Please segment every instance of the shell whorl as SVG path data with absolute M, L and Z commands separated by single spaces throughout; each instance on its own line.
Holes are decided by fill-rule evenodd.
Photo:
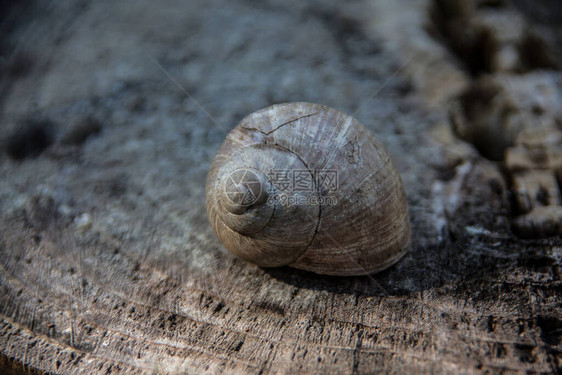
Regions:
M 286 103 L 272 106 L 256 112 L 243 119 L 228 136 L 215 157 L 208 175 L 206 191 L 208 215 L 213 228 L 226 247 L 239 257 L 265 267 L 288 265 L 318 273 L 336 275 L 355 275 L 376 272 L 388 267 L 402 257 L 409 247 L 410 235 L 409 217 L 403 184 L 382 143 L 367 129 L 352 117 L 327 107 L 309 103 Z M 304 189 L 296 189 L 295 174 L 308 183 Z M 327 181 L 327 172 L 331 172 L 332 179 Z M 328 205 L 325 198 L 332 198 Z
M 317 222 L 309 220 L 318 218 L 318 207 L 308 206 L 304 207 L 296 205 L 290 206 L 283 205 L 280 200 L 269 199 L 286 195 L 278 181 L 271 181 L 268 176 L 270 172 L 283 169 L 296 170 L 303 170 L 307 168 L 295 154 L 277 145 L 257 143 L 235 149 L 223 163 L 215 163 L 210 171 L 207 183 L 207 208 L 214 228 L 225 245 L 238 256 L 262 266 L 277 266 L 286 265 L 297 259 L 306 249 L 313 239 Z M 286 223 L 303 222 L 297 229 Z M 234 205 L 231 198 L 237 198 Z

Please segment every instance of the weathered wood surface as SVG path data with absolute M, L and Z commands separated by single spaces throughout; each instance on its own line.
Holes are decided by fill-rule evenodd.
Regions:
M 424 31 L 430 21 L 427 2 L 292 2 L 271 0 L 266 2 L 243 1 L 143 2 L 76 2 L 48 7 L 31 2 L 21 6 L 27 15 L 5 19 L 1 86 L 0 227 L 0 367 L 3 373 L 326 373 L 554 373 L 562 367 L 560 278 L 561 236 L 520 240 L 512 230 L 511 219 L 515 215 L 509 181 L 500 163 L 485 159 L 470 145 L 454 138 L 449 128 L 448 104 L 475 78 L 462 68 L 462 53 L 455 55 Z M 226 134 L 244 115 L 272 103 L 298 100 L 322 103 L 353 114 L 385 143 L 405 181 L 411 213 L 413 241 L 411 252 L 395 267 L 374 276 L 341 278 L 320 276 L 288 268 L 262 269 L 239 260 L 224 251 L 206 220 L 203 184 L 210 162 Z M 188 98 L 170 77 L 177 80 L 205 109 Z M 560 79 L 554 65 L 544 74 Z M 546 120 L 557 118 L 545 108 Z

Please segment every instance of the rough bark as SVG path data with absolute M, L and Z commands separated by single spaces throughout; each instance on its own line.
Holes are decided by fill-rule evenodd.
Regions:
M 560 233 L 534 231 L 525 239 L 511 229 L 520 213 L 511 192 L 513 180 L 501 161 L 490 160 L 468 132 L 465 138 L 450 121 L 448 110 L 459 104 L 484 73 L 536 82 L 535 70 L 541 69 L 550 82 L 560 82 L 556 56 L 543 57 L 538 65 L 521 60 L 490 64 L 466 60 L 465 51 L 483 46 L 460 39 L 442 21 L 443 17 L 461 17 L 467 29 L 492 30 L 487 16 L 448 9 L 445 1 L 427 2 L 237 1 L 149 2 L 74 2 L 46 7 L 31 1 L 5 12 L 2 28 L 0 199 L 0 368 L 3 373 L 403 373 L 556 373 L 562 366 L 561 322 Z M 224 251 L 206 219 L 203 185 L 210 163 L 226 134 L 244 115 L 276 102 L 306 101 L 321 103 L 354 115 L 385 143 L 404 180 L 410 208 L 413 235 L 411 251 L 398 264 L 379 274 L 361 277 L 326 277 L 289 268 L 263 269 L 240 260 Z M 541 118 L 560 131 L 560 88 L 554 85 Z M 556 42 L 557 30 L 550 22 L 526 21 L 545 45 Z M 484 126 L 461 111 L 460 120 L 480 132 L 494 118 L 497 101 L 487 102 Z M 521 17 L 516 8 L 505 5 L 489 8 Z M 536 108 L 510 99 L 522 114 Z M 513 41 L 500 35 L 493 42 L 508 48 Z M 496 147 L 510 147 L 502 137 Z

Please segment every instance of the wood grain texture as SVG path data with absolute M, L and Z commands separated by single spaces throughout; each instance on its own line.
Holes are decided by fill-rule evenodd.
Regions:
M 29 17 L 3 34 L 5 51 L 18 44 L 14 61 L 32 61 L 26 71 L 1 75 L 0 129 L 0 373 L 76 374 L 293 373 L 465 373 L 557 373 L 562 364 L 561 321 L 561 236 L 521 240 L 510 230 L 513 211 L 509 186 L 500 164 L 483 158 L 472 146 L 453 137 L 445 108 L 426 108 L 426 87 L 414 87 L 421 73 L 432 91 L 449 84 L 425 75 L 431 62 L 441 58 L 451 69 L 460 65 L 412 19 L 426 20 L 426 2 L 356 2 L 200 1 L 71 2 L 44 7 L 30 1 Z M 341 277 L 322 276 L 286 267 L 262 269 L 226 253 L 207 220 L 205 205 L 205 178 L 213 158 L 229 131 L 246 115 L 270 104 L 291 101 L 318 102 L 353 115 L 385 144 L 404 182 L 411 215 L 412 247 L 399 263 L 375 276 Z M 407 60 L 393 45 L 417 44 L 416 59 L 400 70 Z M 402 25 L 403 34 L 384 21 L 386 15 Z M 201 107 L 190 100 L 170 77 L 196 98 Z M 24 145 L 22 153 L 9 152 L 14 144 Z M 167 77 L 147 53 L 169 73 Z

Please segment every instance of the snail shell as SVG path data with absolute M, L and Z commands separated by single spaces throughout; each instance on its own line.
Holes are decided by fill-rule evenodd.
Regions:
M 207 212 L 212 227 L 225 246 L 238 257 L 264 267 L 289 266 L 321 274 L 346 276 L 368 274 L 380 271 L 394 264 L 407 252 L 410 242 L 410 223 L 404 187 L 400 176 L 381 142 L 366 128 L 354 118 L 329 107 L 308 103 L 285 103 L 271 106 L 248 115 L 229 133 L 214 160 L 207 177 L 206 188 Z

